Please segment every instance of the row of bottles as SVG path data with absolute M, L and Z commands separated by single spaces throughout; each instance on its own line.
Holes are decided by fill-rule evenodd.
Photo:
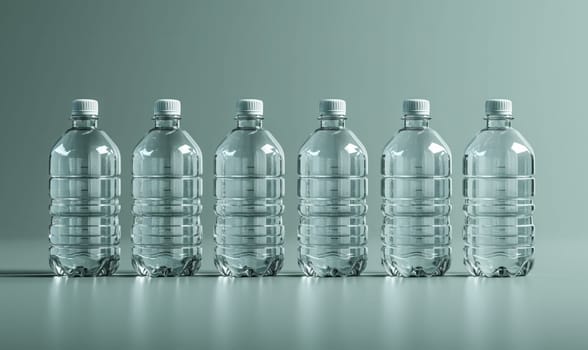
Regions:
M 465 265 L 472 276 L 525 276 L 533 266 L 534 243 L 534 154 L 528 142 L 512 125 L 512 103 L 508 100 L 486 100 L 486 125 L 466 147 L 463 164 L 466 223 L 463 230 Z M 263 102 L 245 98 L 237 103 L 236 127 L 220 143 L 214 156 L 215 266 L 225 276 L 268 276 L 277 274 L 283 266 L 285 169 L 284 151 L 272 134 L 263 127 Z M 72 125 L 53 147 L 50 158 L 50 266 L 57 275 L 78 276 L 110 275 L 117 271 L 120 253 L 120 151 L 106 133 L 97 127 L 98 103 L 94 100 L 73 100 Z M 442 276 L 449 268 L 451 260 L 451 151 L 441 136 L 429 126 L 430 108 L 427 99 L 404 100 L 403 126 L 386 145 L 381 160 L 381 186 L 383 222 L 381 229 L 382 263 L 387 273 L 393 276 Z M 298 263 L 306 276 L 358 276 L 366 268 L 368 227 L 366 222 L 368 185 L 366 149 L 356 135 L 346 127 L 346 105 L 344 100 L 326 99 L 320 102 L 319 126 L 302 145 L 298 154 Z M 134 149 L 132 165 L 133 226 L 131 236 L 133 245 L 132 264 L 139 276 L 182 276 L 195 274 L 200 268 L 202 228 L 200 222 L 202 187 L 202 152 L 190 135 L 180 127 L 181 106 L 178 100 L 156 100 L 154 111 L 154 126 Z

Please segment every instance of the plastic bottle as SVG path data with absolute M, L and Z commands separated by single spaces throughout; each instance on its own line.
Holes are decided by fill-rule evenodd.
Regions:
M 533 202 L 535 182 L 535 158 L 533 150 L 525 138 L 511 126 L 512 120 L 512 104 L 510 100 L 494 99 L 486 101 L 486 127 L 479 132 L 466 148 L 463 165 L 464 177 L 463 188 L 465 200 L 464 208 L 466 219 L 463 234 L 465 242 L 465 264 L 469 272 L 473 275 L 490 277 L 515 276 L 525 275 L 531 270 L 534 260 L 534 229 L 533 218 L 534 206 Z
M 98 101 L 88 99 L 77 99 L 72 102 L 72 126 L 54 145 L 50 154 L 50 192 L 51 202 L 50 207 L 51 221 L 49 237 L 51 246 L 49 264 L 52 269 L 57 275 L 76 276 L 97 276 L 112 275 L 118 268 L 120 252 L 119 245 L 120 237 L 119 212 L 120 180 L 121 166 L 119 149 L 106 133 L 97 127 L 98 117 Z
M 386 145 L 382 156 L 381 167 L 382 180 L 381 193 L 383 198 L 382 209 L 384 220 L 382 228 L 382 263 L 387 273 L 392 276 L 434 276 L 443 275 L 450 267 L 450 253 L 451 229 L 449 216 L 451 209 L 450 201 L 451 191 L 451 153 L 446 143 L 436 131 L 429 127 L 430 113 L 429 101 L 421 99 L 410 99 L 403 102 L 404 126 Z
M 263 127 L 263 101 L 254 99 L 240 99 L 237 104 L 237 126 L 227 135 L 216 149 L 215 158 L 215 175 L 214 190 L 216 198 L 216 223 L 214 229 L 216 245 L 215 265 L 222 275 L 239 277 L 248 276 L 273 276 L 282 268 L 284 257 L 284 227 L 282 222 L 284 189 L 285 162 L 283 149 L 273 135 Z
M 133 254 L 131 263 L 138 275 L 155 276 L 178 276 L 193 275 L 198 271 L 201 261 L 201 242 L 202 228 L 200 222 L 202 187 L 202 154 L 200 148 L 190 135 L 180 127 L 181 111 L 180 101 L 171 99 L 160 99 L 155 102 L 154 111 L 154 126 L 133 150 L 133 176 L 132 183 L 134 203 L 133 208 L 134 221 L 132 229 Z
M 354 133 L 345 127 L 346 104 L 344 100 L 332 99 L 320 100 L 320 127 L 312 133 L 300 149 L 298 157 L 298 188 L 300 220 L 298 230 L 299 252 L 298 263 L 306 276 L 358 276 L 365 268 L 367 261 L 367 226 L 366 222 L 368 182 L 367 177 L 368 159 L 366 149 Z

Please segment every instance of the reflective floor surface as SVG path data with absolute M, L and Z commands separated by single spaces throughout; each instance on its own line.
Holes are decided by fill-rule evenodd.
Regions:
M 4 274 L 0 279 L 0 338 L 4 348 L 53 349 L 168 349 L 182 348 L 203 349 L 516 349 L 588 349 L 588 285 L 583 277 L 561 277 L 536 273 L 525 278 L 485 279 L 452 275 L 443 278 L 403 279 L 374 275 L 361 277 L 320 279 L 290 275 L 269 278 L 241 279 L 212 276 L 149 279 L 130 275 L 107 278 L 63 278 L 46 275 Z

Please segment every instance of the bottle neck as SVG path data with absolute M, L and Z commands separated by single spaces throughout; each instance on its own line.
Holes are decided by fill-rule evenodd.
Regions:
M 263 118 L 260 116 L 238 116 L 236 117 L 237 121 L 237 128 L 240 129 L 262 129 L 263 127 Z
M 98 118 L 95 116 L 86 116 L 82 117 L 78 116 L 72 116 L 72 127 L 78 129 L 95 129 L 97 128 Z
M 499 129 L 510 128 L 512 123 L 512 116 L 498 115 L 489 115 L 485 118 L 486 122 L 486 127 L 489 129 Z
M 402 118 L 404 122 L 404 128 L 409 129 L 418 129 L 427 128 L 429 127 L 429 123 L 430 117 L 425 115 L 406 115 Z
M 176 118 L 165 117 L 165 118 L 155 116 L 157 117 L 154 117 L 155 124 L 155 128 L 168 129 L 178 129 L 180 126 L 180 118 L 174 117 Z
M 345 119 L 347 119 L 343 116 L 338 116 L 336 117 L 321 117 L 319 118 L 320 122 L 320 128 L 323 129 L 344 129 L 345 127 Z

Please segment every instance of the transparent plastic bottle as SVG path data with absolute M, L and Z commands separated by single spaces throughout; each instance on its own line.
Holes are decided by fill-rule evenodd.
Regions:
M 134 221 L 132 229 L 133 254 L 131 263 L 138 275 L 151 276 L 178 276 L 193 275 L 198 271 L 201 261 L 201 242 L 202 228 L 200 222 L 202 187 L 202 154 L 200 148 L 189 134 L 180 127 L 181 106 L 180 101 L 171 99 L 160 99 L 155 102 L 154 111 L 154 126 L 134 149 L 133 156 L 132 192 L 134 201 L 133 209 Z
M 364 270 L 367 262 L 367 226 L 366 222 L 368 181 L 367 177 L 368 159 L 366 149 L 354 133 L 345 127 L 346 104 L 344 100 L 331 99 L 320 100 L 320 127 L 312 133 L 300 149 L 298 157 L 298 188 L 300 220 L 298 230 L 299 252 L 298 262 L 305 275 L 326 277 L 331 276 L 357 276 Z
M 97 128 L 98 114 L 98 101 L 88 99 L 77 99 L 72 102 L 72 126 L 54 145 L 50 154 L 50 195 L 51 199 L 50 210 L 51 220 L 49 238 L 51 246 L 49 264 L 52 269 L 57 275 L 76 276 L 99 276 L 112 275 L 118 268 L 120 252 L 119 244 L 120 238 L 120 228 L 118 216 L 120 209 L 120 181 L 121 165 L 119 149 L 105 132 Z
M 464 174 L 463 187 L 465 201 L 464 208 L 466 219 L 463 234 L 465 242 L 465 264 L 469 272 L 473 275 L 490 277 L 515 276 L 524 276 L 531 270 L 534 260 L 534 229 L 533 218 L 534 206 L 533 202 L 535 182 L 535 156 L 529 143 L 518 131 L 511 127 L 512 119 L 512 104 L 510 100 L 495 99 L 486 101 L 486 127 L 479 132 L 466 148 L 463 167 Z
M 404 126 L 386 145 L 382 156 L 381 167 L 382 178 L 381 193 L 383 198 L 382 211 L 384 215 L 381 238 L 383 243 L 382 252 L 382 263 L 387 273 L 392 276 L 442 276 L 450 267 L 450 253 L 451 229 L 449 216 L 451 209 L 450 201 L 451 191 L 451 153 L 446 143 L 436 131 L 429 127 L 430 113 L 429 101 L 421 99 L 410 99 L 403 102 L 404 118 Z
M 282 222 L 285 179 L 285 168 L 284 151 L 273 135 L 263 127 L 263 101 L 254 99 L 242 99 L 237 102 L 237 127 L 228 134 L 216 149 L 215 158 L 215 177 L 214 188 L 216 199 L 215 211 L 216 215 L 216 223 L 214 227 L 214 234 L 216 245 L 215 265 L 222 275 L 239 277 L 252 276 L 273 276 L 282 268 L 284 257 L 284 227 Z

